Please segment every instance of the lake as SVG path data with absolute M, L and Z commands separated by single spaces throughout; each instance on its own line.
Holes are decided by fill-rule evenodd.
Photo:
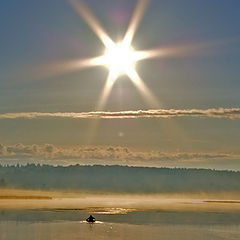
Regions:
M 54 239 L 61 240 L 69 239 L 73 240 L 78 239 L 138 239 L 185 240 L 226 240 L 235 240 L 239 239 L 240 233 L 240 211 L 181 211 L 159 210 L 138 210 L 118 208 L 103 208 L 93 207 L 86 210 L 62 209 L 32 209 L 25 210 L 17 209 L 4 209 L 0 210 L 0 240 L 11 240 Z M 92 214 L 97 218 L 97 222 L 93 224 L 86 223 L 84 220 L 90 215 L 88 214 Z

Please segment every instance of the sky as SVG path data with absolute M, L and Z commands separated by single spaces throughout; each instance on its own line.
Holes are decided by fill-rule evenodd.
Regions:
M 134 67 L 148 90 L 145 94 L 128 76 L 122 75 L 117 78 L 109 92 L 101 112 L 97 112 L 109 70 L 106 66 L 97 66 L 86 68 L 66 69 L 65 65 L 77 60 L 93 58 L 104 54 L 106 47 L 79 13 L 72 3 L 80 1 L 56 0 L 32 1 L 28 0 L 16 1 L 11 0 L 1 2 L 0 14 L 0 162 L 4 164 L 24 164 L 28 162 L 55 164 L 115 164 L 145 166 L 193 167 L 240 170 L 240 110 L 239 106 L 240 98 L 240 67 L 240 18 L 239 14 L 240 2 L 235 0 L 212 0 L 208 1 L 186 0 L 153 0 L 149 2 L 136 30 L 131 46 L 136 50 L 158 49 L 163 50 L 178 50 L 172 54 L 141 60 Z M 136 8 L 142 1 L 132 0 L 87 0 L 87 6 L 114 42 L 118 42 L 123 39 Z M 155 102 L 150 100 L 150 95 L 154 96 Z

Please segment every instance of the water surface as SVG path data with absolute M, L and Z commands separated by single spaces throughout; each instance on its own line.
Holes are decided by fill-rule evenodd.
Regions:
M 76 210 L 5 210 L 0 210 L 0 240 L 10 240 L 55 239 L 61 240 L 70 239 L 137 239 L 188 240 L 235 240 L 239 239 L 240 233 L 240 212 L 202 212 L 160 211 L 125 211 L 117 208 L 115 213 L 113 208 L 106 209 Z M 99 221 L 93 224 L 86 223 L 84 220 L 89 214 L 93 214 Z

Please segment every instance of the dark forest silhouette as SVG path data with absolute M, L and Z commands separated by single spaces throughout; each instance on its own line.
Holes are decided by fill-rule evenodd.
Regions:
M 206 169 L 155 168 L 139 167 L 117 166 L 102 166 L 98 165 L 92 166 L 82 166 L 78 165 L 68 166 L 61 166 L 39 165 L 29 164 L 24 166 L 0 166 L 0 188 L 15 188 L 32 189 L 51 190 L 55 189 L 62 190 L 78 190 L 95 191 L 118 192 L 141 193 L 156 193 L 187 192 L 216 192 L 223 191 L 236 192 L 240 191 L 240 172 L 228 171 L 222 171 Z

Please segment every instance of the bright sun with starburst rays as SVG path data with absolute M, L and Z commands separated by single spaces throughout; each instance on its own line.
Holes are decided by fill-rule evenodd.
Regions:
M 105 47 L 105 50 L 101 56 L 85 59 L 79 59 L 70 61 L 60 62 L 49 64 L 47 69 L 50 73 L 60 73 L 79 70 L 86 67 L 103 66 L 107 68 L 109 72 L 106 82 L 97 105 L 97 110 L 102 110 L 114 84 L 120 76 L 125 75 L 129 78 L 139 91 L 152 107 L 160 107 L 158 102 L 152 93 L 148 88 L 136 70 L 136 62 L 151 58 L 175 56 L 180 54 L 185 53 L 189 50 L 189 47 L 180 46 L 180 47 L 159 48 L 147 50 L 136 50 L 132 44 L 133 39 L 136 31 L 144 12 L 145 11 L 150 0 L 136 0 L 137 4 L 125 34 L 120 42 L 114 42 L 109 36 L 91 11 L 82 0 L 69 0 L 70 3 L 76 11 L 86 22 L 101 41 Z
M 100 39 L 105 46 L 105 53 L 101 56 L 90 59 L 80 60 L 73 64 L 73 68 L 78 68 L 96 66 L 106 66 L 109 71 L 108 77 L 100 99 L 98 107 L 99 109 L 103 108 L 106 100 L 111 90 L 113 85 L 118 78 L 122 75 L 127 75 L 134 84 L 147 99 L 156 106 L 157 102 L 153 95 L 144 83 L 141 78 L 138 74 L 135 67 L 136 66 L 136 62 L 147 58 L 154 57 L 159 54 L 159 50 L 139 51 L 135 50 L 132 45 L 132 41 L 137 28 L 144 12 L 148 4 L 149 0 L 139 0 L 134 12 L 131 20 L 125 35 L 121 42 L 114 42 L 107 34 L 94 15 L 86 5 L 83 1 L 77 0 L 69 0 L 73 7 L 78 12 Z
M 113 73 L 114 77 L 113 81 L 115 80 L 121 75 L 127 74 L 131 69 L 135 70 L 135 64 L 137 60 L 136 56 L 136 52 L 134 50 L 132 46 L 125 45 L 123 42 L 118 42 L 120 43 L 114 44 L 109 48 L 106 49 L 104 58 L 106 62 L 104 63 L 108 66 L 109 71 Z
M 76 11 L 86 22 L 101 41 L 105 47 L 103 55 L 91 58 L 60 62 L 56 62 L 52 64 L 48 64 L 47 70 L 48 70 L 50 74 L 56 74 L 66 72 L 79 70 L 86 67 L 103 66 L 109 70 L 108 76 L 97 106 L 96 106 L 98 110 L 102 110 L 114 84 L 121 75 L 127 75 L 132 82 L 152 107 L 159 107 L 159 103 L 141 78 L 136 70 L 136 63 L 139 61 L 145 60 L 150 58 L 167 57 L 183 55 L 190 53 L 191 54 L 192 50 L 199 49 L 205 45 L 184 45 L 146 50 L 137 50 L 131 45 L 136 31 L 144 12 L 145 11 L 150 0 L 136 0 L 137 4 L 125 34 L 122 40 L 118 42 L 114 42 L 106 32 L 94 15 L 84 2 L 81 0 L 69 0 L 70 3 Z

